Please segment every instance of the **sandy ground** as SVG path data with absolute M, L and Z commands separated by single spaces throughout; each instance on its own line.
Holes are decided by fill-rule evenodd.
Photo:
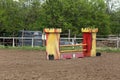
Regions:
M 46 60 L 46 56 L 45 52 L 41 51 L 34 51 L 16 50 L 0 50 L 0 80 L 120 80 L 120 53 L 102 53 L 102 56 L 100 57 L 89 57 L 76 59 L 60 60 L 50 61 Z

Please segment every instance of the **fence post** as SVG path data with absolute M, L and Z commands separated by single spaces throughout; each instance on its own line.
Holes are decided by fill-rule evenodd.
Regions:
M 22 48 L 24 46 L 23 41 L 24 43 L 23 39 L 24 39 L 22 35 Z
M 11 46 L 15 47 L 15 40 L 13 36 L 13 45 Z
M 5 41 L 3 36 L 3 41 L 2 43 L 4 44 L 1 44 L 5 46 L 5 42 L 4 41 Z
M 117 48 L 119 48 L 119 37 L 117 37 Z
M 46 45 L 45 40 L 46 40 L 46 36 L 44 32 L 43 31 L 42 38 L 43 44 L 41 45 L 45 46 Z
M 32 49 L 34 45 L 34 38 L 32 36 Z
M 60 35 L 60 33 L 63 31 L 59 28 L 45 28 L 44 31 L 46 34 L 46 50 L 47 58 L 48 60 L 59 59 L 61 58 L 59 49 Z
M 69 31 L 68 36 L 68 40 L 70 43 L 70 38 L 71 32 L 70 34 L 70 29 L 67 31 Z

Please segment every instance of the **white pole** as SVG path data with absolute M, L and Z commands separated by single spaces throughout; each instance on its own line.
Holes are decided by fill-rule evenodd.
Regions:
M 22 48 L 24 44 L 23 43 L 24 31 L 24 30 L 23 28 L 22 35 Z
M 32 38 L 32 49 L 34 45 L 34 38 Z
M 74 36 L 74 44 L 76 44 L 76 33 Z
M 69 31 L 68 36 L 68 40 L 70 43 L 70 28 Z
M 45 33 L 42 34 L 42 38 L 43 44 L 41 45 L 45 46 L 45 43 L 46 37 Z
M 117 48 L 119 48 L 119 37 L 117 37 Z
M 13 36 L 13 46 L 14 48 L 15 46 L 15 41 L 14 40 L 15 40 Z

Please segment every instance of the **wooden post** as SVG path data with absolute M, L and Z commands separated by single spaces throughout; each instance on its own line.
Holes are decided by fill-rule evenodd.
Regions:
M 31 45 L 33 49 L 34 45 L 34 38 L 32 36 L 32 45 Z
M 13 47 L 15 47 L 15 40 L 13 36 Z
M 70 43 L 70 29 L 67 31 L 69 32 L 68 35 L 68 40 Z
M 92 45 L 91 56 L 96 56 L 96 34 L 98 31 L 97 27 L 96 29 L 92 29 Z
M 48 28 L 44 29 L 45 34 L 46 32 L 46 49 L 47 59 L 51 60 L 56 59 L 60 59 L 60 55 L 59 46 L 60 37 L 61 29 L 53 29 L 55 28 L 51 29 Z
M 83 51 L 84 56 L 96 56 L 96 32 L 98 32 L 98 28 L 93 28 L 95 29 L 89 28 L 85 28 L 83 29 L 82 27 L 81 31 L 83 32 L 83 44 L 87 44 L 87 46 L 83 46 L 83 49 L 86 49 L 88 51 Z
M 119 48 L 119 37 L 117 37 L 117 48 Z
M 42 40 L 43 44 L 41 45 L 45 46 L 46 44 L 45 43 L 46 37 L 44 31 L 42 35 Z
M 83 51 L 84 56 L 90 56 L 91 54 L 92 41 L 92 34 L 89 32 L 84 32 L 83 30 L 83 44 L 87 44 L 87 46 L 83 46 L 83 49 L 86 49 L 86 51 Z
M 23 28 L 22 35 L 22 48 L 24 45 L 24 39 L 23 41 L 24 34 L 24 30 Z

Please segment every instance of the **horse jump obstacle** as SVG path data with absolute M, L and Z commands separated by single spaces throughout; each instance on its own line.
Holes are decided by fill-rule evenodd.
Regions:
M 96 33 L 98 32 L 98 28 L 90 29 L 92 28 L 82 28 L 81 30 L 83 33 L 83 42 L 81 44 L 73 45 L 64 45 L 60 46 L 60 34 L 62 31 L 62 30 L 58 28 L 57 29 L 51 28 L 53 29 L 45 28 L 44 31 L 46 34 L 46 52 L 47 58 L 48 60 L 61 59 L 61 53 L 70 52 L 81 52 L 81 50 L 66 50 L 60 51 L 60 47 L 73 46 L 82 46 L 83 49 L 82 50 L 83 54 L 71 54 L 63 55 L 62 58 L 64 57 L 73 58 L 75 56 L 79 58 L 79 57 L 83 57 L 83 56 L 87 57 L 92 56 L 96 56 Z
M 76 50 L 61 50 L 60 53 L 62 54 L 61 57 L 62 59 L 66 59 L 77 58 L 83 58 L 85 56 L 81 53 L 76 53 L 78 52 L 82 52 L 87 50 L 85 49 L 81 49 L 83 50 L 78 49 Z M 74 45 L 62 45 L 59 47 L 74 47 L 79 46 L 77 47 L 83 46 L 87 46 L 87 44 L 76 44 Z M 69 54 L 64 52 L 75 52 L 71 54 Z M 65 54 L 64 55 L 64 53 L 65 53 Z

